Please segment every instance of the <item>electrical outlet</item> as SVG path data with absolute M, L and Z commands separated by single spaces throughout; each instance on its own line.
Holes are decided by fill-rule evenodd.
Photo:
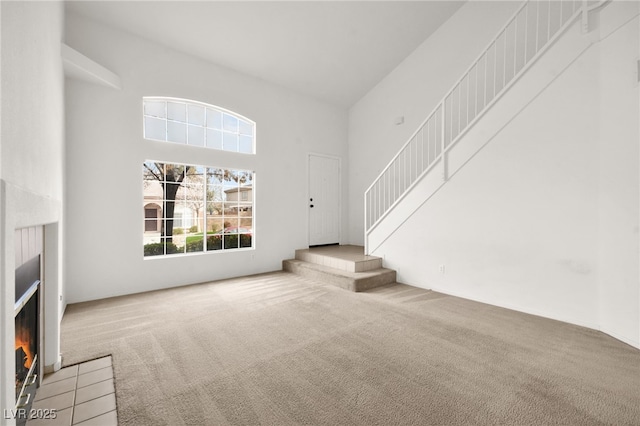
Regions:
M 439 269 L 440 273 L 444 274 L 445 272 L 445 266 L 444 264 L 440 264 L 439 267 Z

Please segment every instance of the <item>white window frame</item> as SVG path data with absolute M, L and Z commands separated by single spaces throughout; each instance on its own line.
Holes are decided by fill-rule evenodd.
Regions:
M 203 245 L 201 251 L 188 251 L 186 239 L 182 251 L 173 253 L 167 253 L 166 241 L 162 235 L 155 237 L 162 246 L 163 253 L 146 255 L 147 245 L 156 243 L 155 239 L 150 240 L 146 234 L 146 222 L 153 219 L 147 219 L 143 208 L 143 224 L 142 229 L 144 252 L 144 259 L 165 258 L 169 256 L 196 255 L 234 251 L 255 250 L 255 171 L 219 167 L 198 165 L 169 161 L 146 160 L 143 164 L 143 172 L 147 163 L 157 163 L 199 168 L 204 170 L 205 176 L 202 194 L 202 223 Z M 224 224 L 228 218 L 237 224 L 229 227 L 231 228 L 247 228 L 242 222 L 239 205 L 235 215 L 226 216 L 225 210 L 229 202 L 223 194 L 225 187 L 222 183 L 214 186 L 220 194 L 220 200 L 210 201 L 207 197 L 207 191 L 209 183 L 205 177 L 209 176 L 206 169 L 216 169 L 223 172 L 250 173 L 251 177 L 250 182 L 252 195 L 248 201 L 251 205 L 251 216 L 245 216 L 244 219 L 250 218 L 251 227 L 249 232 L 250 246 L 242 246 L 244 232 L 239 232 L 239 229 L 234 232 L 227 233 Z M 223 223 L 222 230 L 210 233 L 208 219 L 212 217 L 209 216 L 207 203 L 223 205 L 222 216 L 216 216 L 212 218 Z M 220 239 L 221 248 L 208 247 L 208 239 L 213 236 Z M 231 247 L 225 248 L 228 238 L 232 238 L 233 235 L 237 235 L 237 247 Z M 141 180 L 143 184 L 143 204 L 147 204 L 145 189 L 145 180 L 152 182 L 157 182 L 151 179 L 145 179 L 144 171 Z M 164 200 L 153 200 L 153 202 L 164 206 Z M 177 219 L 175 210 L 172 218 L 164 218 L 159 220 Z M 175 229 L 175 221 L 174 226 L 173 241 L 178 238 Z M 240 192 L 242 186 L 239 182 L 236 191 Z M 240 204 L 240 200 L 234 200 L 233 202 Z M 161 224 L 160 229 L 165 225 Z
M 191 100 L 167 97 L 143 97 L 143 139 L 168 142 L 252 155 L 256 154 L 256 123 L 248 118 L 229 110 L 213 105 Z M 238 125 L 233 125 L 236 120 Z M 184 114 L 182 118 L 181 109 Z

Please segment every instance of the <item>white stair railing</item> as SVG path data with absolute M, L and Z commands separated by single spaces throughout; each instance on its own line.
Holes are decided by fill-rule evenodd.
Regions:
M 527 0 L 520 5 L 514 14 L 462 76 L 446 94 L 431 113 L 377 177 L 365 192 L 365 250 L 368 254 L 368 235 L 404 197 L 418 181 L 442 161 L 443 179 L 447 179 L 446 154 L 480 118 L 553 43 L 570 26 L 581 16 L 585 33 L 587 29 L 588 12 L 607 3 L 602 1 L 596 3 L 583 0 L 565 1 L 537 1 Z

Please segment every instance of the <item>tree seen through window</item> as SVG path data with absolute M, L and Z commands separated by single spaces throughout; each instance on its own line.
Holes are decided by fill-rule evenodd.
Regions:
M 143 182 L 144 204 L 143 208 L 144 232 L 144 256 L 154 256 L 236 249 L 253 247 L 253 172 L 212 167 L 152 161 L 144 161 L 143 166 Z

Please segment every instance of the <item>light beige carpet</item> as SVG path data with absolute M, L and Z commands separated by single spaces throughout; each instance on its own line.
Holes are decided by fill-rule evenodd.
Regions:
M 67 306 L 62 325 L 62 348 L 65 365 L 112 353 L 120 425 L 292 425 L 398 425 L 487 424 L 640 425 L 640 351 L 592 330 L 406 286 L 388 286 L 365 293 L 353 293 L 280 272 Z

